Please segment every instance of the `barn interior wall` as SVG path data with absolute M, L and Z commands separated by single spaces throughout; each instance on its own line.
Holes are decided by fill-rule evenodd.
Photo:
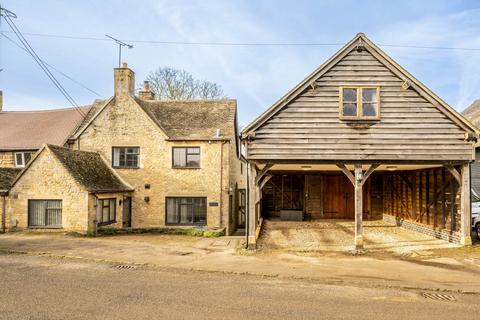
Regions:
M 393 217 L 397 220 L 408 221 L 451 231 L 460 231 L 460 209 L 459 185 L 455 178 L 443 167 L 427 169 L 389 172 L 383 171 L 372 174 L 364 186 L 363 195 L 364 201 L 363 218 L 367 220 L 382 219 L 384 214 Z M 354 219 L 353 195 L 353 187 L 344 174 L 336 172 L 314 172 L 310 173 L 275 173 L 262 190 L 262 216 L 269 218 L 279 217 L 281 209 L 303 210 L 307 219 L 327 218 Z

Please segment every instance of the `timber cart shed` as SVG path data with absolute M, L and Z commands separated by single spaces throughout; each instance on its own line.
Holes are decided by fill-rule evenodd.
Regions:
M 471 244 L 470 163 L 475 159 L 473 147 L 478 134 L 474 126 L 388 56 L 363 34 L 359 33 L 340 50 L 244 129 L 241 135 L 247 161 L 248 185 L 248 215 L 247 240 L 250 247 L 255 247 L 262 219 L 284 216 L 296 211 L 304 219 L 355 219 L 354 243 L 357 248 L 363 248 L 362 219 L 381 219 L 457 243 Z

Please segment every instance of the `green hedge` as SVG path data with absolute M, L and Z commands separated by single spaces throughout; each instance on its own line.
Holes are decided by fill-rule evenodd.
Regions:
M 215 230 L 189 229 L 160 228 L 122 228 L 118 229 L 114 228 L 105 227 L 99 229 L 98 232 L 99 235 L 104 235 L 127 234 L 142 234 L 144 233 L 161 234 L 186 235 L 202 237 L 219 237 L 225 235 L 225 229 Z

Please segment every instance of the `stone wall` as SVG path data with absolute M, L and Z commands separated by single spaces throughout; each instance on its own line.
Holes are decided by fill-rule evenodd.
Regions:
M 14 156 L 14 152 L 10 151 L 0 151 L 0 167 L 15 167 Z
M 421 233 L 429 235 L 436 238 L 455 243 L 461 244 L 461 236 L 459 232 L 453 232 L 445 229 L 435 228 L 432 226 L 401 219 L 393 216 L 384 214 L 382 219 L 386 222 L 394 224 L 401 227 Z
M 75 145 L 80 150 L 98 152 L 112 164 L 112 147 L 120 147 L 125 146 L 140 147 L 140 167 L 136 169 L 115 169 L 119 175 L 133 187 L 135 191 L 132 196 L 132 227 L 138 228 L 149 227 L 165 227 L 165 198 L 169 196 L 180 196 L 207 197 L 207 203 L 218 203 L 218 206 L 207 206 L 207 226 L 213 228 L 229 226 L 228 207 L 228 193 L 233 180 L 230 170 L 232 150 L 235 146 L 229 142 L 215 141 L 167 141 L 166 136 L 162 131 L 129 95 L 118 95 L 98 116 L 94 121 L 80 136 Z M 172 169 L 172 146 L 199 146 L 201 151 L 200 169 Z M 219 156 L 223 145 L 223 159 Z M 220 170 L 224 171 L 220 182 Z
M 83 189 L 69 174 L 48 149 L 45 149 L 38 157 L 10 191 L 7 201 L 7 217 L 6 221 L 8 229 L 13 230 L 23 229 L 28 227 L 28 199 L 39 199 L 62 200 L 62 226 L 64 230 L 86 232 L 88 224 L 88 192 Z

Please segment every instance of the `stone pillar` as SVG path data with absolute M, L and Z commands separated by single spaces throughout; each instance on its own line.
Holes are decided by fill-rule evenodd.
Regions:
M 355 175 L 355 182 L 354 186 L 355 196 L 355 241 L 354 241 L 356 249 L 363 249 L 364 245 L 363 236 L 363 194 L 362 189 L 363 183 L 362 185 L 363 173 L 362 167 L 360 164 L 356 164 L 354 169 Z
M 472 229 L 471 222 L 471 195 L 470 172 L 470 165 L 469 163 L 462 165 L 461 174 L 462 183 L 460 187 L 461 197 L 461 245 L 472 245 L 471 233 Z
M 133 71 L 129 67 L 128 69 L 127 63 L 123 63 L 121 68 L 114 68 L 114 90 L 115 96 L 129 95 L 133 96 L 135 91 L 135 75 Z

